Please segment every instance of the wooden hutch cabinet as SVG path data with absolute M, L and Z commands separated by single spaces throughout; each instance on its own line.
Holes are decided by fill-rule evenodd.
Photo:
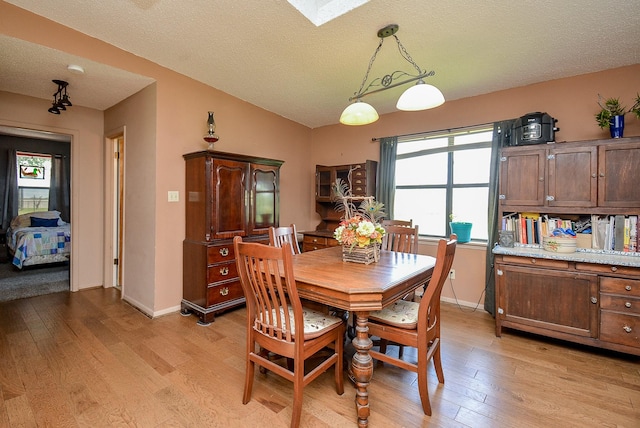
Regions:
M 640 257 L 604 251 L 582 251 L 566 254 L 548 252 L 534 246 L 507 248 L 498 246 L 494 249 L 496 288 L 496 335 L 501 336 L 503 326 L 574 342 L 636 355 L 640 355 Z M 503 148 L 501 152 L 499 218 L 509 213 L 533 212 L 556 217 L 593 214 L 604 216 L 624 215 L 640 216 L 640 137 Z
M 180 311 L 185 315 L 193 313 L 199 317 L 199 323 L 207 324 L 213 321 L 215 314 L 244 303 L 245 299 L 237 274 L 232 240 L 234 236 L 242 236 L 245 241 L 269 243 L 268 228 L 279 226 L 279 171 L 282 161 L 214 151 L 202 151 L 183 155 L 186 165 L 186 218 L 185 239 L 183 243 L 183 298 Z
M 321 216 L 321 221 L 317 226 L 315 231 L 304 231 L 302 251 L 310 251 L 339 245 L 333 237 L 333 232 L 338 225 L 343 213 L 335 211 L 335 203 L 331 200 L 333 184 L 338 177 L 349 184 L 349 174 L 351 170 L 351 188 L 353 196 L 375 196 L 376 186 L 377 162 L 369 160 L 363 163 L 346 165 L 330 166 L 316 165 L 316 191 L 315 195 L 316 205 L 316 212 Z

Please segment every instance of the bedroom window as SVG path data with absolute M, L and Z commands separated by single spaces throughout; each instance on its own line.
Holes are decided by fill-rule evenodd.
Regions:
M 443 237 L 448 233 L 448 223 L 452 212 L 458 221 L 469 221 L 473 223 L 471 238 L 477 241 L 487 240 L 487 215 L 492 129 L 486 126 L 480 126 L 408 137 L 399 137 L 397 149 L 394 217 L 400 219 L 413 219 L 414 224 L 419 224 L 420 236 Z
M 17 167 L 19 214 L 37 211 L 47 211 L 49 204 L 49 193 L 52 155 L 22 152 L 17 152 Z

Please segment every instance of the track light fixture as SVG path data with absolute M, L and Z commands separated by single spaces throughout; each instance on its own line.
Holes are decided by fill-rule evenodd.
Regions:
M 60 114 L 61 111 L 65 111 L 67 106 L 71 108 L 72 104 L 67 93 L 67 89 L 68 83 L 65 81 L 55 79 L 51 81 L 58 86 L 57 92 L 53 94 L 54 98 L 51 107 L 47 110 L 53 114 Z
M 380 39 L 379 44 L 370 60 L 366 73 L 359 89 L 349 101 L 356 101 L 344 110 L 340 118 L 340 122 L 347 125 L 365 125 L 375 122 L 379 117 L 377 111 L 369 104 L 361 101 L 362 97 L 416 81 L 415 85 L 407 89 L 400 97 L 396 105 L 399 110 L 410 111 L 415 111 L 433 108 L 443 104 L 445 100 L 441 91 L 433 85 L 426 84 L 422 79 L 434 75 L 435 71 L 422 70 L 411 57 L 396 35 L 399 25 L 391 24 L 379 30 L 377 34 Z M 417 70 L 418 74 L 414 75 L 401 71 L 395 71 L 380 78 L 373 79 L 365 88 L 370 71 L 378 53 L 382 47 L 385 37 L 393 36 L 397 43 L 399 51 L 403 58 Z M 398 80 L 408 76 L 406 80 L 398 82 Z

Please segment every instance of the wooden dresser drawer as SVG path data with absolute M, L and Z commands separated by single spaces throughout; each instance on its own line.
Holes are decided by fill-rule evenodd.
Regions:
M 633 347 L 640 348 L 640 316 L 634 315 L 629 315 L 606 311 L 601 311 L 601 322 L 599 339 L 605 341 Z
M 243 290 L 239 280 L 208 286 L 207 291 L 207 305 L 209 306 L 219 304 L 224 302 L 241 298 L 244 298 Z
M 632 275 L 636 276 L 640 275 L 640 269 L 635 267 L 623 266 L 610 265 L 602 264 L 592 264 L 577 262 L 576 265 L 576 270 L 579 270 L 605 274 Z
M 600 293 L 609 293 L 640 298 L 640 281 L 637 280 L 600 276 Z
M 303 240 L 303 251 L 311 251 L 331 247 L 339 245 L 338 240 L 331 238 L 312 235 L 304 235 Z
M 207 264 L 209 265 L 223 262 L 228 261 L 235 260 L 235 256 L 234 252 L 233 243 L 232 242 L 222 245 L 216 245 L 207 247 Z
M 553 260 L 541 258 L 516 256 L 502 255 L 502 262 L 512 264 L 516 264 L 524 266 L 534 266 L 556 268 L 566 270 L 569 266 L 569 262 L 564 260 Z
M 217 282 L 230 280 L 238 278 L 237 269 L 236 265 L 235 260 L 232 262 L 209 266 L 207 268 L 207 284 L 213 284 Z
M 623 296 L 619 296 L 607 294 L 600 294 L 600 308 L 603 310 L 609 310 L 627 314 L 636 315 L 640 316 L 640 298 L 630 298 Z

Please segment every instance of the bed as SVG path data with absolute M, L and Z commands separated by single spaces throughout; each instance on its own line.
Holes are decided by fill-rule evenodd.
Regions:
M 13 219 L 7 231 L 7 245 L 10 251 L 13 265 L 20 269 L 27 266 L 64 262 L 69 261 L 71 240 L 70 233 L 70 224 L 61 220 L 59 211 L 47 211 L 45 212 L 35 212 L 19 215 Z

